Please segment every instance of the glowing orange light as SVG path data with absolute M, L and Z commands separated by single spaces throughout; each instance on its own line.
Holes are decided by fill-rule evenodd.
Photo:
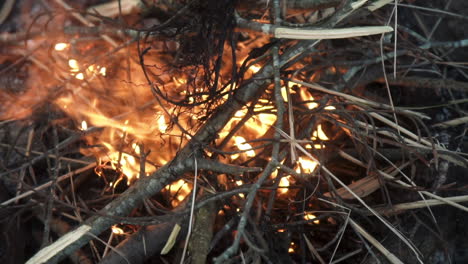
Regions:
M 297 164 L 298 164 L 296 171 L 297 173 L 301 173 L 301 167 L 303 173 L 311 173 L 314 171 L 318 164 L 317 162 L 308 158 L 305 158 L 299 157 Z
M 288 188 L 290 185 L 290 176 L 285 176 L 287 177 L 282 177 L 280 180 L 278 191 L 279 194 L 284 194 L 288 192 Z
M 65 50 L 68 46 L 68 44 L 66 43 L 57 43 L 56 45 L 55 43 L 54 49 L 57 51 L 61 51 Z
M 335 110 L 336 110 L 336 107 L 331 105 L 327 106 L 323 109 L 330 111 Z
M 84 74 L 83 73 L 79 73 L 75 75 L 75 78 L 80 80 L 84 80 Z
M 292 242 L 290 244 L 289 250 L 288 248 L 288 253 L 294 253 L 295 251 L 294 247 L 295 249 L 295 244 L 296 243 Z
M 235 182 L 237 186 L 241 186 L 243 183 L 243 181 L 241 180 L 237 180 L 239 181 L 235 181 Z
M 308 221 L 311 220 L 318 218 L 313 214 L 311 213 L 305 213 L 304 215 L 304 219 Z M 318 224 L 321 222 L 318 220 L 319 219 L 313 221 L 314 224 Z
M 253 150 L 251 145 L 247 143 L 246 142 L 245 138 L 244 138 L 240 136 L 234 136 L 235 143 L 239 150 L 246 151 L 246 155 L 249 157 L 254 157 L 255 155 L 255 151 Z
M 69 67 L 70 67 L 72 72 L 78 72 L 79 70 L 79 65 L 77 61 L 78 60 L 72 59 L 71 58 L 68 62 Z
M 316 131 L 313 132 L 312 138 L 314 141 L 317 137 L 318 138 L 321 140 L 325 141 L 329 140 L 329 139 L 325 133 L 322 128 L 322 126 L 323 125 L 319 124 Z
M 172 206 L 177 206 L 181 202 L 190 194 L 191 190 L 191 188 L 187 182 L 182 179 L 179 179 L 179 180 L 173 183 L 166 186 L 165 189 L 168 190 L 170 195 L 172 196 L 177 195 L 175 200 L 172 201 Z
M 101 70 L 100 68 L 99 72 L 102 76 L 106 76 L 106 67 L 101 67 Z
M 247 111 L 247 109 L 243 109 L 236 111 L 236 112 L 234 116 L 234 117 L 239 118 L 240 118 L 244 117 Z
M 128 118 L 126 121 L 125 119 L 124 125 L 122 129 L 123 132 L 127 132 L 129 122 Z
M 168 127 L 168 124 L 167 126 L 166 121 L 164 115 L 162 115 L 158 118 L 157 122 L 158 124 L 158 128 L 161 133 L 165 133 Z
M 140 166 L 137 160 L 134 156 L 127 153 L 115 150 L 111 144 L 104 142 L 101 143 L 110 151 L 107 155 L 106 160 L 110 161 L 110 164 L 113 169 L 119 171 L 127 177 L 127 183 L 128 185 L 135 179 L 139 178 L 140 174 Z M 147 163 L 148 171 L 154 171 L 154 166 Z M 114 189 L 122 179 L 121 180 L 115 182 L 113 185 Z
M 255 64 L 255 65 L 250 66 L 249 69 L 253 74 L 254 72 L 254 74 L 258 72 L 261 68 L 260 66 Z
M 178 78 L 174 77 L 172 78 L 173 80 L 176 85 L 176 87 L 180 87 L 179 86 L 187 84 L 187 80 L 183 78 Z M 181 93 L 186 94 L 186 91 L 182 91 Z
M 121 235 L 125 234 L 124 230 L 119 227 L 118 227 L 114 225 L 114 226 L 111 227 L 112 233 L 116 234 L 117 235 Z
M 138 144 L 134 143 L 133 142 L 132 147 L 134 150 L 136 154 L 140 154 L 141 153 L 140 150 L 140 146 L 139 148 Z
M 287 90 L 286 89 L 288 88 L 284 87 L 281 87 L 281 94 L 284 102 L 288 102 Z
M 314 98 L 305 88 L 301 87 L 301 89 L 299 91 L 300 97 L 301 95 L 302 100 L 307 101 L 313 101 L 314 99 Z M 309 109 L 313 109 L 318 107 L 318 104 L 315 102 L 310 102 L 306 103 L 306 105 Z
M 83 130 L 87 130 L 88 129 L 87 122 L 83 120 L 81 123 L 81 128 L 79 129 Z

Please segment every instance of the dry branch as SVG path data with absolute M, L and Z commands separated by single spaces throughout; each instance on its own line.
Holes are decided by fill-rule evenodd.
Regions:
M 444 205 L 448 204 L 446 202 L 438 199 L 425 199 L 427 200 L 411 202 L 396 204 L 389 208 L 376 208 L 376 212 L 377 211 L 384 215 L 389 216 L 402 213 L 408 210 L 418 209 L 430 207 L 435 206 Z M 445 201 L 450 201 L 455 203 L 459 203 L 468 202 L 468 195 L 462 195 L 464 196 L 444 197 Z
M 270 83 L 270 79 L 272 74 L 272 67 L 267 65 L 255 75 L 254 80 L 247 84 L 236 92 L 234 96 L 221 106 L 217 110 L 213 115 L 184 148 L 179 152 L 175 158 L 150 176 L 140 179 L 119 197 L 106 206 L 101 212 L 104 215 L 112 215 L 122 216 L 126 215 L 140 204 L 142 200 L 151 196 L 159 192 L 168 184 L 179 177 L 184 173 L 193 170 L 193 161 L 190 157 L 199 151 L 194 146 L 203 146 L 215 139 L 217 134 L 240 108 L 259 95 L 259 91 Z M 65 246 L 62 241 L 55 242 L 52 246 L 57 243 L 62 245 L 55 254 L 48 254 L 43 258 L 32 257 L 29 263 L 54 263 L 62 259 L 76 250 L 93 238 L 90 236 L 85 236 L 87 232 L 98 235 L 115 223 L 115 219 L 102 216 L 96 216 L 89 219 L 80 227 L 73 232 L 74 240 Z M 47 248 L 38 252 L 35 256 L 44 256 L 43 251 L 49 249 Z M 286 57 L 283 61 L 287 61 L 290 58 Z
M 15 3 L 15 0 L 5 0 L 0 11 L 0 25 L 3 24 L 3 23 L 10 14 L 12 10 Z
M 83 172 L 91 169 L 95 167 L 95 164 L 88 164 L 88 165 L 75 171 L 66 174 L 59 177 L 54 181 L 48 181 L 48 182 L 34 188 L 33 189 L 20 194 L 6 201 L 1 203 L 1 206 L 5 206 L 13 203 L 29 196 L 32 195 L 37 192 L 45 189 L 51 186 L 52 186 L 52 184 L 60 182 L 69 178 L 75 175 L 78 175 Z
M 386 26 L 379 26 L 357 27 L 348 28 L 330 29 L 299 29 L 261 23 L 247 20 L 237 16 L 236 19 L 238 26 L 242 28 L 252 30 L 271 35 L 276 38 L 313 40 L 314 39 L 339 39 L 375 35 L 392 32 L 393 28 Z
M 215 203 L 211 202 L 197 210 L 195 218 L 195 222 L 192 235 L 192 238 L 189 246 L 192 260 L 191 263 L 196 264 L 202 264 L 207 263 L 207 256 L 210 250 L 210 242 L 212 241 L 214 224 L 217 212 L 217 207 Z
M 349 222 L 353 228 L 375 247 L 385 256 L 390 263 L 399 264 L 403 264 L 403 262 L 399 259 L 392 253 L 386 248 L 376 239 L 370 234 L 362 227 L 353 220 L 349 218 Z
M 442 89 L 446 89 L 460 91 L 468 91 L 468 82 L 465 82 L 448 79 L 425 78 L 421 77 L 399 77 L 395 79 L 393 78 L 388 78 L 389 85 L 394 85 L 408 87 L 420 88 L 435 89 L 439 90 Z M 380 82 L 384 82 L 385 81 L 381 78 L 377 80 Z
M 97 5 L 88 8 L 87 12 L 96 14 L 103 17 L 116 17 L 120 15 L 124 16 L 129 14 L 133 12 L 137 12 L 141 10 L 141 5 L 143 5 L 140 0 L 120 0 L 120 9 L 119 6 L 119 1 L 110 1 L 110 2 Z M 92 17 L 87 18 L 92 20 Z
M 236 85 L 229 83 L 234 91 L 227 98 L 218 108 L 216 103 L 214 113 L 209 109 L 205 123 L 196 132 L 195 136 L 190 132 L 184 130 L 183 126 L 177 123 L 178 116 L 165 108 L 161 101 L 165 99 L 163 93 L 157 94 L 159 88 L 147 77 L 147 86 L 151 87 L 156 97 L 153 102 L 157 100 L 164 109 L 166 116 L 171 119 L 171 125 L 177 124 L 183 133 L 190 140 L 181 140 L 181 145 L 185 144 L 172 159 L 149 176 L 145 178 L 146 154 L 132 154 L 133 157 L 140 156 L 140 178 L 116 199 L 108 204 L 99 212 L 95 214 L 74 230 L 63 236 L 53 244 L 39 251 L 28 263 L 56 263 L 75 252 L 84 245 L 94 238 L 99 239 L 98 235 L 109 229 L 114 224 L 118 222 L 125 223 L 130 223 L 133 219 L 129 218 L 126 222 L 123 216 L 128 215 L 147 199 L 160 192 L 169 184 L 174 181 L 182 178 L 186 174 L 192 174 L 195 170 L 195 179 L 197 179 L 197 170 L 204 170 L 220 174 L 226 174 L 239 176 L 253 172 L 257 177 L 254 184 L 247 183 L 241 188 L 234 190 L 230 190 L 196 204 L 199 209 L 198 224 L 195 228 L 194 233 L 200 232 L 207 241 L 201 242 L 192 240 L 191 251 L 194 262 L 205 263 L 209 248 L 209 242 L 212 238 L 210 232 L 202 233 L 212 227 L 212 222 L 202 220 L 203 217 L 209 215 L 209 220 L 213 221 L 217 212 L 212 207 L 209 213 L 204 212 L 205 206 L 214 204 L 213 200 L 230 197 L 239 193 L 247 194 L 246 199 L 241 200 L 243 212 L 237 215 L 233 222 L 237 227 L 237 233 L 231 246 L 214 261 L 221 263 L 228 260 L 238 253 L 242 238 L 249 248 L 247 260 L 261 259 L 265 247 L 263 242 L 264 230 L 251 230 L 256 228 L 257 220 L 262 221 L 270 216 L 270 212 L 280 188 L 291 188 L 287 191 L 297 188 L 304 192 L 303 208 L 311 206 L 310 200 L 313 195 L 305 198 L 311 183 L 319 185 L 324 178 L 329 182 L 322 185 L 327 185 L 335 192 L 324 193 L 327 198 L 335 198 L 332 194 L 337 194 L 337 201 L 346 203 L 350 201 L 341 201 L 341 199 L 357 200 L 386 226 L 408 246 L 419 259 L 419 253 L 400 231 L 392 226 L 392 224 L 380 215 L 381 212 L 388 213 L 375 208 L 361 198 L 367 196 L 381 187 L 384 188 L 382 178 L 389 182 L 400 184 L 403 188 L 414 189 L 416 193 L 420 188 L 414 182 L 401 171 L 403 166 L 398 167 L 386 158 L 387 153 L 379 154 L 389 146 L 402 148 L 396 150 L 398 157 L 407 157 L 407 153 L 411 154 L 411 159 L 415 157 L 424 161 L 425 157 L 421 158 L 419 153 L 434 153 L 435 158 L 441 157 L 449 160 L 452 156 L 443 154 L 457 154 L 448 151 L 444 146 L 435 145 L 434 140 L 428 138 L 426 134 L 413 132 L 408 125 L 404 127 L 386 118 L 385 113 L 381 114 L 376 111 L 387 112 L 395 112 L 395 107 L 363 99 L 357 96 L 353 96 L 314 84 L 316 80 L 312 77 L 308 80 L 309 73 L 316 70 L 308 71 L 307 66 L 300 63 L 290 66 L 300 60 L 308 61 L 311 52 L 320 53 L 316 49 L 320 40 L 314 41 L 289 41 L 281 40 L 274 43 L 269 43 L 263 47 L 264 55 L 250 65 L 260 62 L 264 65 L 256 74 L 250 73 L 246 76 L 254 75 L 246 80 L 233 80 Z M 276 115 L 276 124 L 268 131 L 270 136 L 274 134 L 273 139 L 255 139 L 251 142 L 257 142 L 264 140 L 268 142 L 263 146 L 251 148 L 257 150 L 263 148 L 262 157 L 253 157 L 250 161 L 262 161 L 254 165 L 262 164 L 263 168 L 255 167 L 245 167 L 221 163 L 215 159 L 209 161 L 204 155 L 205 151 L 212 153 L 212 145 L 217 138 L 219 133 L 234 116 L 240 110 L 248 105 L 253 106 L 257 103 L 259 98 L 264 101 L 266 96 L 277 104 L 270 110 L 265 110 L 271 114 Z M 341 136 L 352 139 L 356 147 L 350 151 L 356 156 L 363 153 L 359 150 L 365 149 L 364 159 L 370 157 L 372 158 L 367 165 L 352 157 L 346 160 L 353 162 L 353 158 L 358 165 L 369 171 L 375 172 L 381 175 L 365 177 L 349 185 L 344 183 L 343 179 L 334 175 L 325 164 L 329 156 L 336 155 L 336 146 L 333 141 L 327 146 L 324 152 L 330 149 L 334 153 L 323 153 L 318 151 L 320 158 L 311 155 L 316 150 L 305 149 L 306 142 L 313 144 L 315 140 L 303 140 L 302 133 L 297 133 L 294 129 L 303 129 L 302 125 L 312 128 L 321 118 L 327 119 L 333 125 L 342 129 Z M 300 29 L 280 26 L 282 21 L 280 13 L 280 0 L 275 0 L 273 4 L 274 19 L 271 24 L 262 24 L 237 18 L 238 25 L 243 28 L 256 30 L 277 38 L 304 39 L 326 39 L 345 38 L 375 34 L 380 34 L 391 31 L 391 27 L 360 27 L 344 29 L 325 29 L 313 30 L 304 28 Z M 141 261 L 147 256 L 160 252 L 160 248 L 166 243 L 165 239 L 160 239 L 160 235 L 167 238 L 172 226 L 166 223 L 148 229 L 143 228 L 105 258 L 102 263 L 112 263 L 129 259 Z M 298 86 L 290 89 L 286 88 L 287 102 L 283 98 L 281 78 L 282 74 L 288 76 L 283 79 L 286 83 L 291 78 L 293 83 L 300 84 L 305 91 L 307 87 L 326 95 L 317 101 L 321 108 L 317 110 L 307 109 L 302 105 L 294 105 L 295 101 L 292 93 Z M 335 1 L 330 2 L 338 2 L 342 4 L 336 14 L 324 24 L 328 26 L 333 26 L 344 19 L 349 15 L 369 2 L 365 0 L 355 1 Z M 350 221 L 355 230 L 381 251 L 391 263 L 403 263 L 386 249 L 373 237 L 354 221 Z M 297 150 L 321 166 L 321 170 L 310 173 L 302 173 L 302 165 L 299 166 L 300 172 L 295 170 L 296 161 L 298 157 L 296 153 Z M 445 203 L 466 211 L 468 208 L 458 203 L 465 200 L 465 196 L 462 200 L 441 197 L 426 191 L 417 192 L 434 198 L 439 201 L 430 200 L 432 204 Z M 352 62 L 360 66 L 350 70 L 355 77 L 366 63 L 373 63 L 395 56 L 410 54 L 407 50 L 400 52 L 389 53 L 379 58 Z M 44 153 L 30 162 L 14 170 L 0 174 L 4 175 L 19 170 L 23 172 L 34 163 L 41 159 L 53 156 L 59 159 L 58 150 L 62 145 L 58 145 L 52 150 Z M 279 185 L 280 181 L 286 174 L 300 178 L 304 176 L 319 176 L 312 179 L 297 179 L 296 183 L 305 183 L 300 189 L 296 186 L 284 187 Z M 257 218 L 252 222 L 253 209 L 257 206 L 255 203 L 261 195 L 270 195 L 265 218 L 259 215 L 263 213 L 263 206 L 258 206 L 259 210 Z M 407 179 L 403 181 L 395 175 L 391 175 L 372 166 L 379 166 L 382 160 L 386 161 Z M 397 108 L 397 113 L 407 115 L 411 120 L 416 119 L 416 123 L 423 119 L 428 117 L 417 112 Z M 88 26 L 93 25 L 89 21 L 67 5 L 61 0 L 54 0 L 61 5 L 83 23 Z M 44 188 L 52 186 L 53 181 L 13 198 L 2 205 L 8 204 L 28 196 Z M 428 43 L 420 46 L 421 50 L 439 46 L 448 47 L 456 47 L 466 45 L 466 41 L 444 45 L 440 43 Z M 316 249 L 304 234 L 307 246 L 312 254 L 323 263 L 324 261 L 319 253 L 323 249 Z M 141 65 L 145 71 L 145 65 L 152 64 L 144 61 L 144 55 L 153 52 L 149 44 L 147 49 L 139 53 Z M 373 11 L 390 2 L 389 0 L 374 1 L 374 5 L 368 6 L 368 10 Z M 334 103 L 338 102 L 334 112 L 326 112 L 322 109 L 329 101 L 329 97 Z M 290 1 L 289 4 L 305 4 L 314 3 L 320 5 L 327 1 L 315 0 Z M 150 251 L 145 251 L 148 249 L 147 238 L 151 234 L 158 238 Z M 409 208 L 415 208 L 422 205 L 418 202 L 414 205 L 395 206 L 396 209 L 405 210 Z M 156 216 L 146 221 L 154 223 L 165 217 L 170 218 L 166 215 L 162 217 Z M 187 35 L 192 34 L 192 27 L 188 31 L 177 36 L 187 37 L 188 42 L 193 41 L 192 36 L 185 36 L 184 33 L 191 32 Z M 218 157 L 217 154 L 231 154 L 220 147 L 219 152 L 214 152 L 213 157 Z M 271 188 L 266 188 L 266 191 L 260 191 L 264 183 L 273 183 Z M 151 37 L 138 42 L 138 48 L 148 43 Z M 108 16 L 112 14 L 100 10 L 96 16 L 103 15 Z M 56 162 L 54 170 L 56 176 L 58 176 L 59 161 Z M 342 188 L 334 190 L 333 182 L 338 182 Z M 52 72 L 46 65 L 35 62 L 45 70 Z M 308 139 L 312 133 L 308 129 L 303 130 Z M 278 168 L 278 178 L 269 178 Z M 178 214 L 186 217 L 188 210 L 183 210 Z M 264 157 L 263 153 L 272 151 L 271 157 Z M 98 28 L 92 28 L 97 30 L 98 34 L 108 34 Z M 234 44 L 231 43 L 232 56 L 235 57 Z M 265 93 L 265 89 L 270 89 L 273 83 L 274 85 L 272 92 Z M 119 163 L 124 150 L 119 149 Z M 64 179 L 73 174 L 68 174 L 56 180 Z M 280 49 L 285 42 L 293 46 L 284 45 L 285 50 Z M 152 212 L 151 208 L 145 203 L 147 211 Z M 140 1 L 126 1 L 131 5 Z M 353 119 L 362 114 L 365 118 Z M 320 221 L 326 219 L 325 215 L 321 215 Z M 89 165 L 82 170 L 90 169 L 93 165 Z M 141 218 L 133 221 L 144 223 Z M 117 2 L 112 2 L 114 11 Z M 125 8 L 121 11 L 125 13 L 130 10 Z M 344 148 L 350 148 L 347 141 Z M 140 32 L 136 31 L 136 37 L 140 36 Z M 323 63 L 322 67 L 328 67 L 327 63 Z M 106 248 L 105 254 L 108 248 L 113 248 L 109 244 Z M 230 135 L 238 132 L 233 129 Z M 125 130 L 122 142 L 127 135 Z M 236 62 L 233 58 L 233 69 Z M 305 68 L 296 71 L 297 67 Z M 340 69 L 334 67 L 336 73 Z M 311 60 L 317 61 L 312 55 Z M 157 76 L 151 71 L 152 77 Z M 285 110 L 288 104 L 289 112 Z M 374 148 L 370 146 L 373 140 Z M 224 185 L 234 184 L 234 181 Z M 250 116 L 243 118 L 247 121 Z M 115 46 L 116 42 L 109 42 Z M 244 251 L 240 256 L 244 258 Z M 161 79 L 161 84 L 166 81 Z M 285 123 L 287 118 L 290 123 Z M 341 205 L 334 204 L 339 208 Z M 212 90 L 218 91 L 216 87 Z M 140 147 L 143 149 L 143 142 Z M 393 131 L 398 130 L 398 134 Z M 265 162 L 260 159 L 265 158 Z M 378 159 L 378 165 L 375 164 Z M 295 113 L 299 113 L 296 117 Z M 448 166 L 448 162 L 444 161 Z M 193 191 L 195 199 L 195 191 Z M 325 147 L 324 143 L 322 149 Z

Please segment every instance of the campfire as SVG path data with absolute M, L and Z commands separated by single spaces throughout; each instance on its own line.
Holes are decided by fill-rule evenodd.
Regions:
M 226 261 L 236 263 L 355 263 L 368 255 L 395 263 L 407 262 L 395 249 L 383 246 L 383 235 L 367 226 L 371 222 L 402 245 L 415 262 L 426 258 L 403 230 L 395 226 L 395 216 L 419 208 L 432 214 L 431 206 L 446 204 L 467 211 L 461 203 L 466 197 L 448 197 L 443 191 L 457 186 L 446 180 L 448 165 L 465 166 L 467 162 L 463 154 L 449 148 L 447 138 L 437 139 L 429 127 L 444 128 L 454 125 L 448 121 L 433 122 L 429 112 L 400 106 L 389 90 L 397 80 L 385 66 L 385 61 L 399 57 L 406 62 L 418 51 L 399 51 L 390 40 L 398 37 L 395 27 L 387 26 L 394 1 L 304 1 L 304 5 L 279 1 L 111 1 L 96 6 L 93 1 L 53 1 L 20 8 L 32 12 L 30 17 L 20 16 L 25 33 L 2 33 L 1 41 L 13 48 L 2 57 L 2 74 L 24 71 L 21 87 L 0 90 L 0 112 L 2 160 L 2 212 L 14 212 L 16 220 L 9 219 L 24 236 L 33 236 L 21 256 L 11 256 L 12 262 L 53 263 L 67 259 L 74 263 L 222 263 Z M 417 172 L 432 169 L 440 175 L 431 181 L 422 179 Z M 380 94 L 369 95 L 369 84 L 388 88 Z M 402 47 L 416 46 L 405 34 Z

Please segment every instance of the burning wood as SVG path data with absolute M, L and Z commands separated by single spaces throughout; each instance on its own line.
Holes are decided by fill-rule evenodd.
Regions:
M 247 1 L 166 1 L 114 1 L 93 7 L 57 0 L 49 7 L 59 14 L 55 23 L 39 20 L 31 26 L 30 45 L 13 48 L 23 51 L 5 55 L 18 60 L 5 70 L 23 67 L 28 73 L 24 91 L 0 91 L 0 97 L 5 103 L 0 109 L 1 126 L 33 124 L 24 148 L 4 146 L 8 151 L 4 158 L 1 184 L 7 185 L 17 196 L 6 200 L 2 205 L 24 204 L 44 212 L 46 227 L 54 216 L 78 227 L 49 246 L 49 227 L 44 229 L 42 242 L 29 246 L 38 252 L 27 263 L 58 262 L 86 244 L 90 259 L 104 263 L 131 258 L 133 244 L 140 245 L 142 226 L 149 225 L 153 239 L 158 238 L 158 227 L 165 243 L 148 242 L 154 247 L 148 251 L 167 262 L 188 258 L 194 263 L 205 263 L 208 258 L 218 264 L 231 259 L 248 263 L 261 260 L 288 263 L 307 259 L 332 262 L 335 257 L 345 258 L 365 247 L 341 241 L 343 236 L 349 236 L 351 242 L 363 236 L 395 263 L 401 261 L 358 225 L 354 214 L 365 212 L 374 217 L 377 224 L 390 229 L 420 259 L 420 253 L 406 237 L 374 209 L 381 205 L 378 190 L 387 195 L 389 191 L 411 190 L 414 195 L 444 199 L 423 189 L 421 181 L 408 176 L 406 166 L 439 165 L 446 169 L 449 162 L 468 163 L 463 157 L 432 141 L 432 135 L 421 128 L 426 114 L 363 98 L 351 84 L 357 85 L 366 68 L 386 58 L 376 48 L 381 40 L 382 53 L 391 48 L 380 34 L 391 32 L 392 28 L 377 20 L 365 27 L 351 15 L 388 14 L 383 0 L 366 6 L 367 1 L 295 1 L 281 6 L 277 0 L 249 11 L 243 7 Z M 317 21 L 317 9 L 331 8 L 322 19 Z M 464 210 L 468 209 L 447 198 L 447 203 Z M 25 142 L 21 130 L 14 142 Z M 395 53 L 391 56 L 409 56 L 415 53 Z M 152 256 L 139 252 L 141 261 Z M 376 56 L 363 62 L 356 57 Z M 344 231 L 349 223 L 355 232 Z M 443 190 L 443 181 L 433 188 Z M 119 256 L 119 247 L 125 251 L 124 256 Z M 321 40 L 339 38 L 337 42 Z M 334 29 L 339 22 L 343 28 Z M 37 33 L 44 27 L 44 35 Z M 107 241 L 104 247 L 98 241 Z

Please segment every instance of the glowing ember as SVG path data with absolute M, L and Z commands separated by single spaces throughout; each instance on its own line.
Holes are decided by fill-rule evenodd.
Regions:
M 72 72 L 78 72 L 79 70 L 79 66 L 78 61 L 74 59 L 70 59 L 68 62 L 69 67 L 70 67 Z
M 332 105 L 324 107 L 324 109 L 329 111 L 336 110 L 336 107 L 334 106 L 330 106 Z
M 288 192 L 288 188 L 290 185 L 290 177 L 292 176 L 285 176 L 287 177 L 282 177 L 280 180 L 278 191 L 279 194 L 284 194 Z
M 243 181 L 241 180 L 239 180 L 235 182 L 237 186 L 241 186 L 243 183 Z
M 79 129 L 83 130 L 83 131 L 88 129 L 87 122 L 83 120 L 81 123 L 81 128 Z
M 304 101 L 313 101 L 315 100 L 313 96 L 303 87 L 300 88 L 299 93 L 301 97 Z M 309 109 L 314 109 L 318 107 L 319 105 L 317 103 L 313 102 L 307 102 L 306 105 Z
M 308 221 L 311 220 L 318 218 L 313 214 L 311 213 L 307 213 L 305 214 L 304 215 L 304 219 Z M 314 220 L 313 222 L 314 224 L 318 224 L 321 222 L 318 220 Z
M 61 51 L 65 50 L 68 46 L 68 44 L 66 43 L 57 43 L 56 45 L 55 43 L 54 49 L 57 51 Z
M 140 151 L 140 147 L 135 143 L 133 143 L 132 146 L 133 150 L 134 148 L 135 153 L 139 155 L 141 152 Z
M 281 94 L 284 102 L 288 102 L 287 90 L 286 89 L 288 88 L 284 87 L 281 87 Z
M 298 164 L 296 171 L 298 173 L 311 173 L 314 171 L 318 164 L 317 162 L 308 158 L 305 158 L 299 157 L 297 164 Z
M 295 94 L 296 93 L 295 90 L 290 89 L 294 86 L 294 83 L 290 82 L 288 82 L 288 86 L 286 88 L 285 86 L 281 87 L 281 94 L 284 101 L 284 102 L 288 102 L 287 89 L 289 89 L 289 93 L 291 94 Z
M 315 140 L 318 138 L 319 139 L 325 141 L 329 140 L 329 139 L 325 133 L 322 128 L 322 126 L 323 125 L 319 124 L 316 131 L 313 132 L 312 139 Z
M 239 118 L 243 118 L 241 117 L 245 116 L 246 112 L 245 114 L 245 109 L 237 111 L 236 112 L 234 116 L 234 117 Z
M 101 67 L 100 71 L 99 69 L 99 74 L 103 75 L 101 76 L 106 76 L 106 67 Z
M 255 151 L 253 150 L 251 145 L 247 143 L 246 142 L 245 138 L 244 138 L 240 136 L 234 136 L 235 143 L 239 150 L 246 151 L 246 155 L 249 157 L 254 157 L 255 155 Z
M 295 251 L 295 247 L 296 247 L 294 242 L 291 242 L 290 246 L 288 250 L 288 253 L 294 253 Z
M 84 80 L 84 74 L 83 73 L 79 73 L 75 75 L 75 78 L 79 80 Z
M 158 128 L 161 133 L 165 133 L 168 127 L 168 124 L 167 126 L 166 121 L 164 115 L 162 115 L 158 118 L 157 122 L 158 124 Z
M 172 78 L 177 87 L 179 87 L 179 86 L 187 84 L 187 80 L 183 78 L 178 78 L 174 77 Z M 186 93 L 185 89 L 183 92 Z
M 249 67 L 249 69 L 252 73 L 256 73 L 262 68 L 258 65 L 253 65 Z
M 117 235 L 121 235 L 125 234 L 124 230 L 114 225 L 114 226 L 111 227 L 112 233 L 116 234 Z

